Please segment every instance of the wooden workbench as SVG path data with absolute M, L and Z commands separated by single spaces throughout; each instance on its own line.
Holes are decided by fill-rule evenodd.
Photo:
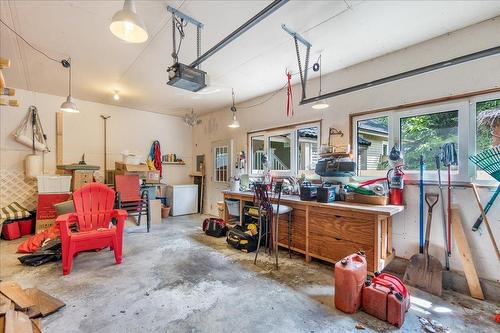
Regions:
M 403 211 L 404 207 L 400 206 L 384 206 L 360 204 L 342 202 L 326 203 L 319 203 L 315 201 L 303 201 L 297 196 L 282 195 L 281 204 L 293 207 L 291 231 L 291 250 L 304 254 L 307 262 L 313 257 L 333 263 L 352 253 L 359 251 L 365 251 L 370 274 L 381 270 L 394 258 L 394 250 L 392 246 L 392 216 Z M 240 201 L 240 224 L 243 218 L 243 208 L 246 204 L 251 206 L 253 199 L 253 192 L 241 192 L 223 191 L 224 200 L 231 199 Z M 278 237 L 278 245 L 288 249 L 288 215 L 280 215 Z M 230 217 L 226 207 L 224 215 L 226 222 Z M 275 199 L 270 199 L 275 203 Z

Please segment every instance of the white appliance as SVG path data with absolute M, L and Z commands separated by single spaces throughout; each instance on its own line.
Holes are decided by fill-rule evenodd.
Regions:
M 169 205 L 170 203 L 171 209 L 170 214 L 174 216 L 198 213 L 198 185 L 194 184 L 189 184 L 187 185 L 168 185 L 167 187 L 166 194 Z

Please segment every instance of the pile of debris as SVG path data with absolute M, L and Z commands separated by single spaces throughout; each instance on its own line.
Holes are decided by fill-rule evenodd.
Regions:
M 0 333 L 14 333 L 18 332 L 29 333 L 37 333 L 42 332 L 41 327 L 41 317 L 45 317 L 55 312 L 66 305 L 65 303 L 55 298 L 36 288 L 32 288 L 22 289 L 18 283 L 10 281 L 8 282 L 0 282 Z

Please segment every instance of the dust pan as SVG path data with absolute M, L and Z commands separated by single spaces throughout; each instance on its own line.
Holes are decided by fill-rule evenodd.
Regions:
M 406 283 L 438 296 L 441 296 L 442 292 L 442 266 L 439 260 L 428 254 L 430 230 L 431 230 L 432 212 L 433 207 L 437 203 L 439 196 L 436 194 L 430 194 L 426 193 L 425 200 L 428 205 L 428 214 L 426 226 L 424 254 L 416 254 L 412 256 L 405 272 L 404 277 L 405 284 Z

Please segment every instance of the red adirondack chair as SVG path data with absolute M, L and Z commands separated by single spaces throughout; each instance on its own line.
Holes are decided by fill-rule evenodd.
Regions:
M 115 200 L 115 191 L 103 184 L 99 183 L 89 183 L 73 193 L 73 199 L 76 212 L 62 215 L 58 217 L 56 221 L 59 226 L 61 238 L 62 248 L 63 275 L 68 275 L 71 271 L 73 258 L 78 252 L 109 247 L 114 251 L 116 264 L 120 264 L 122 260 L 122 241 L 124 225 L 127 215 L 126 211 L 118 209 L 113 209 Z M 70 231 L 69 225 L 75 222 L 77 222 L 79 232 L 74 232 Z M 115 226 L 111 224 L 111 218 L 116 218 L 117 222 Z

